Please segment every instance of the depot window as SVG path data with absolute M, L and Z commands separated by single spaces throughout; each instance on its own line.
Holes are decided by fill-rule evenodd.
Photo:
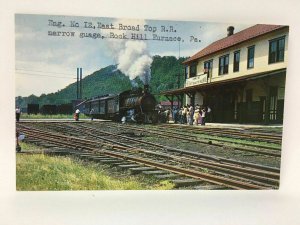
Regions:
M 188 66 L 186 66 L 185 69 L 185 79 L 189 78 L 188 77 Z
M 213 61 L 214 60 L 210 60 L 205 62 L 204 63 L 204 72 L 208 74 L 208 77 L 210 77 L 212 73 Z
M 279 62 L 283 62 L 284 60 L 285 42 L 285 37 L 280 37 L 282 38 L 274 39 L 269 41 L 269 64 Z
M 191 64 L 190 67 L 190 72 L 189 70 L 190 74 L 190 77 L 195 77 L 197 73 L 197 64 L 195 63 L 193 64 Z
M 225 55 L 219 58 L 219 75 L 229 74 L 228 73 L 229 58 L 229 54 Z
M 248 47 L 248 54 L 247 63 L 247 67 L 248 69 L 253 68 L 254 68 L 254 58 L 255 46 L 250 46 L 252 47 Z
M 234 59 L 233 72 L 238 72 L 239 71 L 240 57 L 240 51 L 236 51 L 235 53 L 234 51 Z

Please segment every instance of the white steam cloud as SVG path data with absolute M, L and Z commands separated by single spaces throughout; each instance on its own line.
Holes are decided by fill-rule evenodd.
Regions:
M 152 62 L 152 58 L 151 57 L 147 51 L 147 47 L 145 43 L 146 42 L 138 41 L 127 41 L 125 44 L 124 49 L 121 50 L 119 54 L 117 59 L 118 63 L 118 69 L 124 73 L 126 75 L 132 80 L 138 77 L 141 79 L 144 84 L 148 84 L 151 78 L 151 71 L 150 67 Z
M 115 59 L 118 65 L 117 69 L 118 69 L 131 79 L 131 81 L 138 77 L 145 84 L 149 84 L 151 77 L 151 68 L 152 58 L 149 53 L 147 49 L 147 45 L 144 41 L 138 40 L 111 39 L 108 39 L 109 43 L 109 50 L 111 54 Z M 113 24 L 129 24 L 134 26 L 138 25 L 142 26 L 147 23 L 143 20 L 128 20 L 118 20 Z M 119 34 L 125 33 L 129 38 L 130 36 L 128 31 L 120 30 L 114 30 L 114 33 Z M 109 35 L 109 30 L 103 30 L 101 34 Z

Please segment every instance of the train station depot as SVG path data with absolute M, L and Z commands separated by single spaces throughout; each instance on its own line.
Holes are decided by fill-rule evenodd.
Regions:
M 171 101 L 178 99 L 183 106 L 184 98 L 187 104 L 209 106 L 212 110 L 210 122 L 223 123 L 248 123 L 277 124 L 283 122 L 284 97 L 286 72 L 288 57 L 288 42 L 289 26 L 267 25 L 258 24 L 236 33 L 234 33 L 234 27 L 228 27 L 227 32 L 227 37 L 216 41 L 201 50 L 191 57 L 184 61 L 185 68 L 185 83 L 183 88 L 166 91 L 162 93 Z

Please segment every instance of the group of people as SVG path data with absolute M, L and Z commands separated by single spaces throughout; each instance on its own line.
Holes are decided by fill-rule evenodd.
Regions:
M 163 110 L 162 107 L 158 109 L 159 122 L 166 123 L 168 123 L 170 118 L 171 118 L 171 116 L 175 123 L 185 124 L 192 125 L 205 125 L 207 116 L 210 116 L 211 111 L 211 107 L 201 106 L 198 103 L 194 108 L 192 105 L 186 104 L 188 105 L 185 105 L 181 108 L 174 108 L 173 110 L 169 109 L 171 108 Z
M 159 122 L 164 123 L 168 123 L 170 118 L 171 110 L 169 109 L 165 109 L 167 110 L 159 110 L 158 113 L 158 118 Z
M 210 107 L 204 107 L 197 104 L 195 107 L 195 108 L 191 105 L 188 104 L 188 105 L 183 106 L 182 108 L 178 110 L 177 115 L 175 113 L 175 123 L 178 122 L 182 124 L 195 125 L 199 125 L 199 124 L 204 126 L 206 122 L 206 118 L 209 113 L 211 113 L 211 111 Z

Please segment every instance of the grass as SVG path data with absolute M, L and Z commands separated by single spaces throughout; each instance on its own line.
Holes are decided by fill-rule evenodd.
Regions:
M 35 191 L 70 190 L 150 190 L 168 190 L 173 188 L 173 184 L 168 181 L 160 181 L 142 176 L 131 176 L 114 172 L 113 172 L 105 166 L 94 163 L 88 163 L 75 158 L 63 157 L 55 157 L 42 154 L 36 154 L 32 155 L 26 154 L 17 154 L 17 181 L 16 185 L 18 191 Z M 22 152 L 32 148 L 32 145 L 22 143 Z
M 38 114 L 34 115 L 36 114 L 30 114 L 30 115 L 26 113 L 22 113 L 20 119 L 20 120 L 25 119 L 74 119 L 72 114 L 67 115 L 65 114 L 48 115 Z M 81 113 L 80 115 L 80 119 L 85 119 L 90 118 L 85 115 Z
M 31 150 L 38 151 L 42 149 L 39 147 L 39 146 L 28 143 L 22 141 L 20 142 L 19 143 L 22 149 L 22 152 L 27 152 L 25 151 Z

